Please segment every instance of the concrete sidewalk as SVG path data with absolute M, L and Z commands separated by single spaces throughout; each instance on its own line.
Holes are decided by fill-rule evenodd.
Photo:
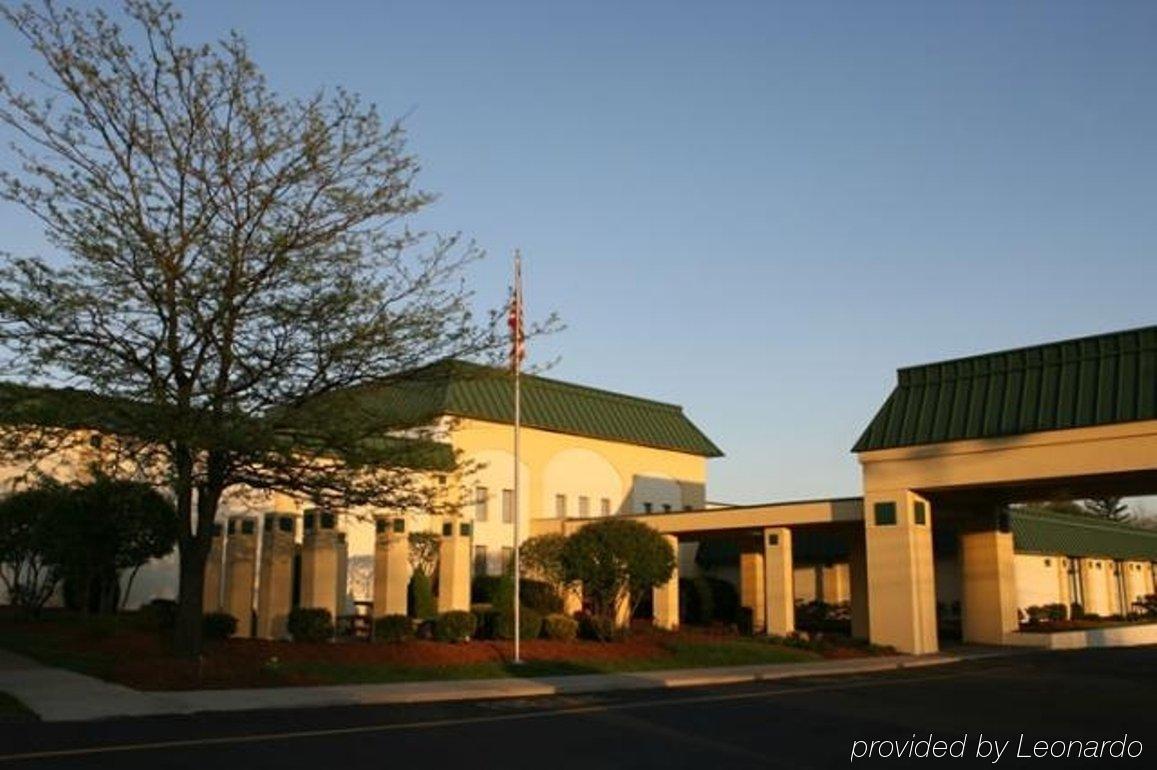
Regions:
M 136 690 L 69 671 L 49 667 L 0 649 L 0 690 L 13 694 L 46 721 L 88 720 L 128 716 L 144 716 L 270 709 L 453 701 L 732 684 L 791 678 L 865 673 L 945 664 L 1008 653 L 1004 651 L 980 648 L 922 656 L 892 656 L 814 662 L 545 677 L 431 681 L 354 685 L 221 690 L 151 692 Z

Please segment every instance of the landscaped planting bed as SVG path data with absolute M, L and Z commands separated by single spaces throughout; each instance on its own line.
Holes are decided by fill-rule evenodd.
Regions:
M 303 643 L 242 639 L 206 642 L 201 661 L 172 657 L 166 635 L 133 627 L 126 617 L 91 619 L 51 612 L 47 618 L 35 621 L 0 618 L 0 645 L 50 664 L 62 666 L 141 689 L 153 690 L 282 686 L 510 676 L 535 676 L 707 666 L 797 662 L 832 657 L 853 657 L 874 654 L 881 650 L 829 636 L 818 642 L 741 637 L 729 630 L 686 630 L 674 633 L 658 631 L 643 623 L 621 642 L 531 640 L 522 641 L 523 666 L 510 665 L 514 646 L 508 641 L 472 641 L 464 643 L 413 640 L 397 643 L 340 642 Z

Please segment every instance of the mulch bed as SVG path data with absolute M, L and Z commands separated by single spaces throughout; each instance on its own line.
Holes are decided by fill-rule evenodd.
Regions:
M 317 685 L 333 681 L 317 669 L 380 666 L 394 669 L 435 668 L 511 662 L 514 643 L 507 641 L 476 640 L 463 644 L 416 640 L 393 644 L 374 644 L 358 641 L 327 643 L 303 643 L 250 639 L 206 642 L 201 661 L 176 658 L 170 654 L 166 635 L 137 629 L 126 623 L 102 631 L 78 622 L 32 622 L 3 618 L 0 625 L 24 637 L 41 639 L 58 654 L 71 654 L 92 662 L 93 674 L 142 690 L 164 690 Z M 686 629 L 673 634 L 655 630 L 648 624 L 640 624 L 627 639 L 618 642 L 523 640 L 522 655 L 525 660 L 573 664 L 577 670 L 585 663 L 672 658 L 671 642 L 724 643 L 737 638 L 735 632 L 723 629 Z M 864 650 L 837 646 L 823 651 L 824 657 L 857 657 L 865 654 Z

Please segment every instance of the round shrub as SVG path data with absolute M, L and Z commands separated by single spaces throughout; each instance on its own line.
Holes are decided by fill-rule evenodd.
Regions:
M 329 611 L 323 608 L 305 608 L 300 607 L 292 609 L 288 618 L 287 629 L 295 642 L 322 642 L 330 640 L 334 634 L 334 626 L 332 617 Z
M 533 639 L 538 637 L 541 633 L 543 622 L 541 614 L 527 607 L 521 607 L 519 615 L 520 639 Z M 513 612 L 498 614 L 495 619 L 495 629 L 494 634 L 496 638 L 509 640 L 514 638 L 514 617 Z
M 558 613 L 547 615 L 543 621 L 543 633 L 545 637 L 552 640 L 568 642 L 576 640 L 579 623 L 572 618 Z
M 237 633 L 238 620 L 230 614 L 223 612 L 213 612 L 204 614 L 202 626 L 204 638 L 208 640 L 225 640 Z
M 374 622 L 374 633 L 373 637 L 375 641 L 391 643 L 400 643 L 413 635 L 413 624 L 409 616 L 398 614 L 392 614 L 377 618 Z
M 610 618 L 599 615 L 584 614 L 579 617 L 579 636 L 585 639 L 590 639 L 595 642 L 610 642 L 619 635 Z
M 167 599 L 155 599 L 138 609 L 136 616 L 136 622 L 141 629 L 155 631 L 170 631 L 176 626 L 177 606 L 176 601 Z
M 439 615 L 435 623 L 435 636 L 439 641 L 450 642 L 462 642 L 469 641 L 475 631 L 477 624 L 477 619 L 472 612 L 458 610 L 445 612 Z

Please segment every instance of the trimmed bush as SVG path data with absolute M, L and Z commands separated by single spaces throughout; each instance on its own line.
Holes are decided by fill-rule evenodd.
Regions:
M 176 626 L 177 604 L 174 600 L 164 599 L 154 599 L 149 603 L 139 608 L 136 614 L 136 622 L 141 629 L 156 631 L 170 631 Z
M 408 595 L 410 616 L 423 620 L 434 619 L 437 615 L 436 603 L 429 576 L 421 571 L 415 571 L 409 583 Z
M 458 610 L 445 612 L 439 615 L 435 623 L 435 636 L 439 641 L 459 643 L 469 641 L 474 633 L 477 626 L 477 619 L 472 612 Z
M 543 622 L 541 614 L 527 607 L 521 607 L 519 615 L 520 635 L 521 639 L 533 639 L 538 637 L 541 633 Z M 514 617 L 513 612 L 501 612 L 496 615 L 495 622 L 494 637 L 501 639 L 514 639 Z
M 334 632 L 334 625 L 332 617 L 329 611 L 323 608 L 306 608 L 298 607 L 290 611 L 287 624 L 289 632 L 295 642 L 323 642 L 332 639 Z
M 603 616 L 588 613 L 584 613 L 578 617 L 578 633 L 581 638 L 596 641 L 611 641 L 621 639 L 625 636 L 625 630 L 616 628 L 612 620 Z
M 563 599 L 555 586 L 544 581 L 523 579 L 520 585 L 520 594 L 521 604 L 543 615 L 561 613 L 563 609 Z
M 375 619 L 373 637 L 376 642 L 397 643 L 404 641 L 413 635 L 413 623 L 407 615 L 392 614 Z
M 484 575 L 478 575 L 473 578 L 471 584 L 471 600 L 472 604 L 488 604 L 493 603 L 501 578 L 500 576 Z
M 573 641 L 577 638 L 579 622 L 565 615 L 556 613 L 548 615 L 543 619 L 543 633 L 545 637 L 552 640 L 568 642 Z
M 202 627 L 204 638 L 208 640 L 225 640 L 237 633 L 238 619 L 226 612 L 213 612 L 204 614 Z

